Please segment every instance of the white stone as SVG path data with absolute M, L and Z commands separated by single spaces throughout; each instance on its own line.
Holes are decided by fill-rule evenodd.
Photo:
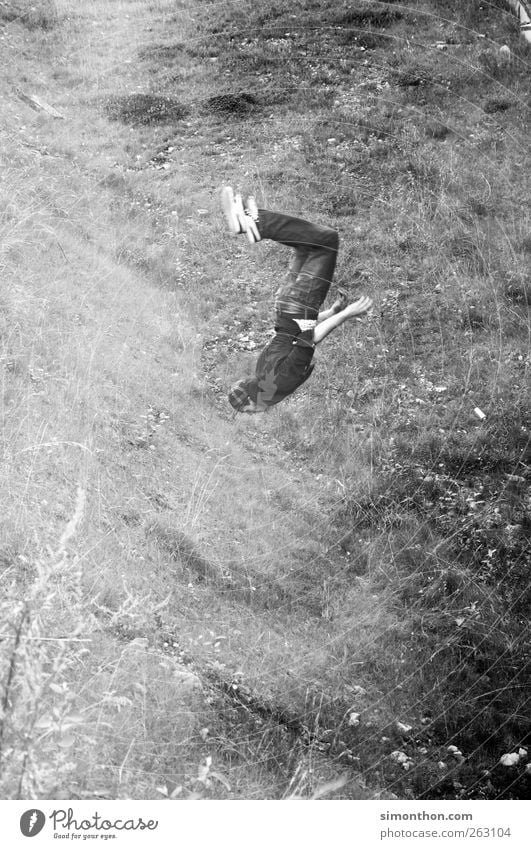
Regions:
M 391 759 L 398 763 L 403 764 L 409 761 L 410 759 L 407 754 L 399 750 L 395 750 L 390 754 Z
M 500 759 L 500 763 L 504 766 L 509 767 L 514 766 L 518 763 L 520 759 L 518 753 L 508 753 L 503 755 Z

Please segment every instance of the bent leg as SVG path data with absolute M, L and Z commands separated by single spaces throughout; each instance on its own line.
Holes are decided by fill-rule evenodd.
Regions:
M 262 239 L 270 239 L 295 249 L 295 254 L 288 273 L 286 282 L 277 293 L 277 308 L 292 315 L 310 312 L 317 313 L 327 294 L 333 277 L 336 263 L 339 241 L 337 232 L 329 227 L 313 224 L 305 220 L 291 216 L 259 209 L 258 213 L 259 219 L 259 228 Z

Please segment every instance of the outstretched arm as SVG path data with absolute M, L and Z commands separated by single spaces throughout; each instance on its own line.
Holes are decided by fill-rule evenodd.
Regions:
M 343 310 L 347 305 L 348 301 L 348 297 L 345 291 L 339 288 L 338 292 L 339 296 L 329 309 L 319 312 L 317 320 L 318 324 L 325 320 L 331 316 L 336 314 Z
M 340 311 L 327 317 L 318 323 L 314 330 L 313 341 L 316 346 L 318 344 L 335 329 L 348 320 L 356 318 L 366 313 L 372 307 L 373 303 L 371 299 L 366 296 L 362 296 L 357 300 L 350 304 Z

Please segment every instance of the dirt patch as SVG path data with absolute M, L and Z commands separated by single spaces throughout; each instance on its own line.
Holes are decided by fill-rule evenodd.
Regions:
M 173 98 L 164 96 L 139 93 L 110 98 L 105 105 L 105 109 L 109 117 L 114 120 L 119 120 L 125 123 L 140 125 L 148 125 L 158 123 L 169 123 L 185 119 L 189 113 L 189 108 Z

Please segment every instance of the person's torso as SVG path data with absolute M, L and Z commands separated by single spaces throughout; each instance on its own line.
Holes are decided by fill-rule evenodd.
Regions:
M 307 380 L 313 369 L 311 362 L 314 351 L 314 347 L 293 320 L 285 316 L 277 316 L 275 327 L 275 335 L 259 356 L 256 366 L 256 373 L 259 383 L 259 391 L 262 402 L 268 405 L 276 404 L 294 391 Z M 294 352 L 297 347 L 296 356 L 291 356 Z

